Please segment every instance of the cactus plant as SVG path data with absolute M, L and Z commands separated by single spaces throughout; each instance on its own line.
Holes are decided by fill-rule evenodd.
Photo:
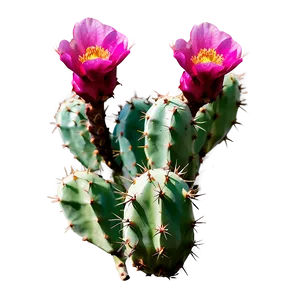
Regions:
M 195 240 L 194 227 L 201 221 L 195 220 L 193 209 L 198 208 L 194 202 L 199 195 L 195 182 L 204 156 L 220 142 L 230 140 L 227 136 L 232 127 L 237 124 L 237 112 L 242 105 L 240 77 L 228 73 L 242 61 L 241 48 L 228 34 L 220 31 L 212 24 L 204 23 L 193 27 L 190 41 L 178 40 L 173 46 L 174 56 L 184 70 L 180 80 L 181 94 L 176 96 L 160 95 L 152 102 L 145 98 L 134 97 L 125 103 L 119 112 L 113 132 L 109 132 L 105 119 L 104 102 L 111 97 L 117 84 L 116 70 L 118 65 L 130 52 L 127 46 L 127 38 L 113 28 L 93 19 L 85 19 L 74 26 L 74 39 L 70 42 L 62 41 L 57 51 L 61 59 L 73 73 L 73 89 L 76 93 L 61 103 L 55 117 L 64 144 L 83 165 L 84 171 L 73 171 L 61 181 L 54 202 L 59 202 L 71 229 L 84 240 L 91 243 L 113 256 L 116 267 L 122 280 L 129 278 L 126 266 L 126 259 L 131 259 L 133 266 L 149 275 L 171 278 L 177 275 L 189 255 L 196 256 L 192 248 L 199 245 Z M 99 174 L 101 161 L 112 169 L 112 180 L 106 180 Z

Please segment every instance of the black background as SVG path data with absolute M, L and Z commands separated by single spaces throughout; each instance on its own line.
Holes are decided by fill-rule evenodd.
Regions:
M 112 2 L 97 8 L 97 15 L 111 16 L 114 24 L 129 24 L 128 31 L 133 32 L 144 32 L 144 47 L 160 47 L 159 40 L 166 40 L 169 32 L 182 32 L 184 24 L 190 24 L 194 15 L 209 15 L 217 17 L 217 23 L 226 24 L 233 24 L 233 32 L 241 31 L 240 39 L 249 41 L 248 48 L 256 48 L 256 55 L 296 56 L 296 44 L 288 42 L 293 38 L 293 19 L 285 16 L 291 15 L 289 11 L 284 11 L 285 7 L 259 8 L 254 4 L 245 2 L 218 4 L 206 2 L 185 3 L 173 2 L 158 6 L 150 2 L 143 2 L 138 5 L 131 2 L 119 4 Z M 96 265 L 93 257 L 79 257 L 79 241 L 56 241 L 55 222 L 55 209 L 48 209 L 47 201 L 39 201 L 40 212 L 38 216 L 43 224 L 39 238 L 40 255 L 39 262 L 39 272 L 44 280 L 55 278 L 58 273 L 67 275 L 60 275 L 58 281 L 68 288 L 74 284 L 74 291 L 78 283 L 85 296 L 97 296 L 97 291 L 120 287 L 120 282 L 111 280 L 111 265 L 104 265 L 101 261 Z M 209 255 L 226 256 L 244 255 L 259 256 L 296 256 L 296 233 L 209 233 Z M 210 223 L 296 224 L 296 201 L 226 201 L 226 205 L 220 201 L 213 201 L 209 208 Z M 72 16 L 78 16 L 80 6 L 95 7 L 95 2 L 89 3 L 85 1 L 83 5 L 79 6 L 68 3 L 65 8 L 56 3 L 46 8 L 47 12 L 42 20 L 43 39 L 40 44 L 43 51 L 45 63 L 43 83 L 47 85 L 47 93 L 39 107 L 39 120 L 48 120 L 48 104 L 55 103 L 56 88 L 63 88 L 64 74 L 55 62 L 55 57 L 47 57 L 47 40 L 54 40 L 57 32 L 64 32 L 64 24 L 70 24 Z M 257 110 L 256 121 L 249 121 L 249 127 L 257 128 L 284 127 L 296 128 L 296 89 L 257 89 Z M 239 279 L 260 280 L 285 280 L 296 279 L 295 270 L 296 265 L 291 264 L 227 265 L 199 265 L 194 273 L 194 279 L 235 280 Z M 127 72 L 122 73 L 122 79 L 137 80 L 137 86 L 143 88 L 174 86 L 176 77 L 176 66 L 168 63 L 168 57 L 136 57 L 136 64 L 130 64 Z M 237 178 L 227 177 L 215 177 L 209 181 L 209 191 L 237 191 L 296 192 L 296 177 L 241 177 Z M 56 153 L 55 137 L 48 137 L 46 129 L 41 129 L 39 135 L 40 144 L 47 144 L 48 152 L 43 161 L 46 167 L 42 169 L 41 181 L 39 187 L 40 191 L 48 191 L 48 176 L 56 176 L 56 160 L 63 160 L 63 153 Z M 249 65 L 249 72 L 256 72 L 258 79 L 295 79 L 295 65 Z M 295 167 L 295 161 L 260 161 L 218 161 L 216 165 L 228 167 L 238 164 L 246 167 L 250 164 L 256 167 Z M 154 287 L 152 288 L 184 287 L 178 283 L 131 281 L 128 288 Z M 262 143 L 295 143 L 295 139 L 281 138 L 263 138 Z M 259 143 L 262 138 L 254 138 L 246 143 Z M 61 266 L 67 272 L 60 272 L 57 266 Z

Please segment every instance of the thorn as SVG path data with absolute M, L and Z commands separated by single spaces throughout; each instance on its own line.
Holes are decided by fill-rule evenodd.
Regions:
M 125 248 L 127 244 L 128 246 L 130 241 L 129 240 L 129 239 L 124 240 L 121 238 L 119 238 L 123 241 L 121 242 L 115 242 L 121 244 L 121 247 L 116 251 L 119 252 L 121 251 L 124 246 Z
M 165 186 L 162 188 L 161 187 L 159 183 L 158 182 L 158 186 L 159 190 L 155 190 L 157 193 L 158 191 L 157 198 L 152 202 L 154 202 L 158 201 L 159 204 L 159 198 L 160 199 L 162 199 L 164 197 L 165 193 L 163 190 L 163 189 Z
M 157 254 L 157 258 L 158 260 L 161 255 L 164 257 L 169 258 L 165 253 L 164 255 L 165 247 L 161 247 L 156 249 L 156 253 L 155 253 L 151 256 L 156 256 Z
M 50 202 L 52 203 L 56 203 L 61 201 L 61 200 L 57 195 L 53 196 L 55 197 L 47 196 L 47 198 L 53 199 L 55 199 Z
M 151 174 L 149 170 L 148 169 L 147 175 L 149 183 L 150 182 L 155 181 L 155 179 Z
M 167 170 L 167 174 L 165 175 L 165 179 L 164 184 L 167 185 L 170 180 L 169 174 L 170 170 Z
M 119 225 L 124 224 L 126 224 L 123 226 L 134 226 L 134 222 L 130 221 L 127 217 L 127 219 L 124 219 L 114 213 L 112 214 L 114 215 L 118 218 L 116 219 L 109 219 L 109 221 L 118 221 L 120 222 L 114 225 L 109 229 L 111 229 Z M 122 228 L 121 228 L 120 231 L 124 229 Z
M 202 224 L 206 224 L 206 222 L 199 221 L 203 218 L 203 216 L 199 218 L 191 223 L 191 228 L 195 230 L 197 233 L 197 230 L 195 228 L 196 226 Z
M 194 206 L 198 209 L 199 209 L 195 204 L 193 201 L 194 200 L 200 200 L 196 198 L 199 197 L 205 194 L 198 194 L 199 190 L 198 188 L 195 189 L 190 189 L 187 193 L 187 191 L 183 189 L 182 193 L 183 193 L 184 198 L 189 199 Z
M 116 205 L 117 206 L 121 205 L 122 204 L 124 205 L 128 203 L 132 203 L 137 200 L 136 195 L 135 193 L 134 196 L 132 196 L 128 194 L 127 194 L 126 198 L 129 197 L 129 198 L 127 201 L 125 198 L 125 201 L 121 203 Z
M 134 183 L 135 181 L 128 178 L 124 176 L 120 175 L 119 176 L 119 177 L 130 182 L 130 183 Z
M 138 140 L 138 141 L 146 137 L 147 135 L 148 137 L 148 133 L 146 132 L 142 132 L 144 131 L 136 130 L 141 133 L 142 133 L 142 135 Z
M 157 231 L 154 235 L 155 236 L 159 234 L 163 234 L 166 239 L 167 239 L 167 235 L 166 237 L 167 234 L 171 236 L 171 234 L 169 233 L 167 228 L 165 228 L 169 225 L 168 224 L 166 225 L 160 224 L 162 225 L 158 226 L 159 227 L 154 229 Z
M 138 163 L 137 164 L 141 169 L 143 172 L 144 173 L 149 171 L 151 169 L 148 169 L 145 165 L 143 161 L 142 163 L 144 164 L 142 165 Z
M 232 140 L 227 137 L 227 135 L 226 135 L 223 140 L 224 140 L 225 143 L 228 148 L 227 140 L 233 142 Z
M 184 110 L 184 108 L 179 106 L 174 106 L 172 110 L 171 108 L 170 110 L 174 115 L 177 111 L 178 113 L 178 110 L 181 110 L 179 109 Z
M 139 243 L 137 243 L 131 248 L 133 249 L 129 252 L 128 257 L 128 258 L 132 256 L 132 255 L 136 250 L 137 244 Z M 130 247 L 130 246 L 128 243 L 129 247 Z

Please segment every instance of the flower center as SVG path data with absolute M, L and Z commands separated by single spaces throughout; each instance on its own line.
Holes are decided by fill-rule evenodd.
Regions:
M 201 49 L 197 55 L 198 56 L 192 56 L 191 59 L 194 64 L 204 63 L 208 63 L 212 62 L 218 65 L 222 65 L 224 58 L 222 54 L 217 54 L 215 50 L 210 48 L 209 49 L 203 48 L 205 49 Z
M 83 63 L 88 60 L 93 60 L 99 58 L 104 59 L 108 59 L 110 55 L 110 53 L 108 50 L 98 46 L 90 46 L 92 47 L 87 47 L 85 54 L 84 54 L 81 56 L 79 56 L 79 60 L 82 64 Z

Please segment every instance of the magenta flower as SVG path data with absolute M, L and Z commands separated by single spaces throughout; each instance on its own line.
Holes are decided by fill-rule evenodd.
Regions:
M 112 71 L 116 74 L 114 71 L 119 64 L 123 61 L 130 52 L 128 48 L 128 41 L 125 35 L 122 34 L 111 27 L 103 24 L 97 20 L 91 18 L 87 18 L 75 24 L 73 31 L 73 39 L 69 42 L 66 40 L 61 41 L 57 50 L 61 60 L 66 66 L 74 72 L 73 81 L 73 87 L 75 91 L 79 86 L 88 85 L 86 90 L 93 90 L 93 96 L 97 95 L 96 94 L 92 87 L 94 87 L 99 91 L 105 80 L 104 76 Z M 100 93 L 105 93 L 105 91 L 100 91 Z M 109 83 L 110 87 L 114 84 Z M 112 79 L 116 82 L 116 78 Z
M 207 97 L 215 99 L 221 90 L 224 76 L 235 68 L 239 64 L 242 62 L 241 52 L 242 52 L 241 46 L 232 39 L 231 36 L 224 32 L 218 30 L 218 28 L 212 24 L 208 23 L 202 23 L 202 24 L 194 26 L 191 32 L 189 41 L 187 42 L 182 39 L 177 40 L 173 46 L 174 56 L 180 65 L 186 72 L 181 79 L 180 89 L 182 87 L 186 93 L 194 94 L 195 101 L 200 102 Z

